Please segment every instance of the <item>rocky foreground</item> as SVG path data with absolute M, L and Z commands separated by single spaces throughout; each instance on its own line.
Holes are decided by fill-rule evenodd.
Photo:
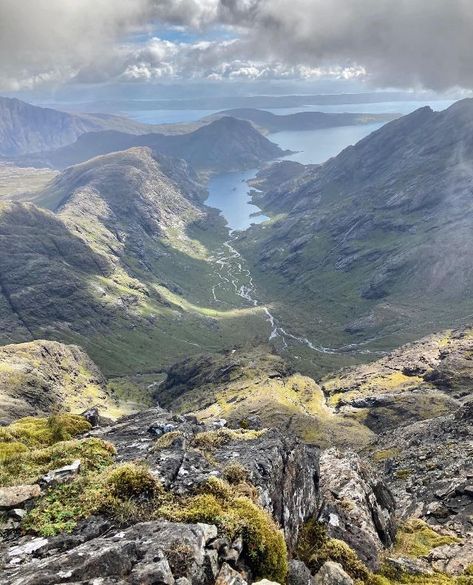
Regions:
M 472 477 L 457 457 L 454 464 L 434 447 L 430 459 L 435 469 L 424 466 L 426 448 L 432 437 L 420 432 L 416 444 L 408 429 L 401 437 L 417 462 L 418 485 L 395 483 L 394 493 L 387 482 L 397 468 L 378 473 L 357 454 L 307 445 L 274 429 L 228 429 L 222 419 L 203 425 L 193 416 L 174 415 L 157 407 L 110 424 L 92 410 L 74 419 L 74 430 L 67 418 L 61 421 L 78 437 L 38 449 L 27 461 L 6 456 L 1 478 L 0 505 L 5 518 L 1 551 L 3 566 L 2 583 L 9 585 L 48 585 L 57 583 L 202 585 L 251 583 L 261 579 L 290 584 L 411 583 L 469 583 L 472 560 L 471 531 L 472 490 L 464 481 Z M 462 445 L 471 438 L 472 404 L 462 407 L 455 415 L 434 422 L 432 429 L 440 424 L 452 454 L 461 452 Z M 21 422 L 3 428 L 3 439 L 8 432 L 22 441 Z M 451 490 L 437 491 L 433 479 L 440 481 L 443 469 Z M 407 508 L 420 512 L 426 521 L 401 518 Z M 22 486 L 15 485 L 18 477 L 28 479 Z M 419 510 L 419 497 L 427 505 Z

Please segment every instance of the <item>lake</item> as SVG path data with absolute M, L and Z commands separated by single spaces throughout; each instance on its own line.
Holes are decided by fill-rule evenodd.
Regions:
M 284 158 L 306 164 L 319 164 L 338 154 L 346 147 L 354 144 L 383 125 L 379 123 L 359 126 L 349 126 L 307 131 L 289 131 L 270 134 L 268 138 L 283 148 L 297 152 Z M 257 215 L 260 211 L 258 207 L 252 204 L 249 199 L 250 189 L 247 182 L 257 174 L 258 169 L 241 172 L 224 173 L 213 177 L 209 184 L 209 196 L 205 203 L 220 210 L 231 230 L 244 230 L 254 223 L 259 223 L 269 218 L 261 214 Z M 428 101 L 424 103 L 416 101 L 392 102 L 315 106 L 293 108 L 267 109 L 278 115 L 307 111 L 366 113 L 393 113 L 407 114 L 424 105 L 429 105 L 435 110 L 441 110 L 451 105 L 452 101 Z M 214 110 L 144 110 L 126 112 L 129 116 L 142 122 L 158 124 L 165 123 L 192 122 L 214 113 Z

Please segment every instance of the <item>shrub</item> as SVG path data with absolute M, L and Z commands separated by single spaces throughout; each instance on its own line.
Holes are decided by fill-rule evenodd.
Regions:
M 173 431 L 166 433 L 160 437 L 154 442 L 153 449 L 158 450 L 170 448 L 177 439 L 183 436 L 181 431 Z

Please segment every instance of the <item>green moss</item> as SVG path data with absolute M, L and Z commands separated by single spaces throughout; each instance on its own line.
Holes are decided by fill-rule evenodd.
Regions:
M 256 579 L 264 577 L 284 584 L 287 572 L 287 551 L 285 541 L 282 533 L 274 522 L 270 515 L 247 497 L 239 495 L 237 491 L 225 482 L 216 478 L 211 478 L 203 487 L 201 493 L 186 499 L 173 502 L 162 507 L 157 513 L 164 516 L 173 521 L 200 522 L 215 524 L 224 533 L 232 539 L 241 534 L 244 545 L 243 553 Z
M 298 558 L 306 563 L 313 573 L 317 572 L 326 561 L 333 561 L 339 563 L 343 568 L 353 579 L 368 583 L 371 573 L 367 568 L 358 558 L 355 552 L 345 543 L 339 540 L 328 538 L 325 526 L 314 519 L 310 519 L 301 530 L 298 541 L 296 551 Z
M 86 438 L 88 439 L 65 441 L 45 448 L 30 450 L 17 450 L 4 457 L 0 469 L 0 485 L 3 486 L 33 483 L 49 471 L 70 464 L 78 458 L 81 462 L 81 471 L 85 473 L 99 469 L 112 463 L 115 451 L 112 445 L 98 438 Z
M 400 527 L 398 531 L 394 551 L 397 554 L 418 557 L 427 555 L 432 549 L 442 545 L 453 544 L 461 541 L 457 538 L 446 535 L 442 535 L 435 531 L 426 523 L 419 519 L 412 519 Z
M 160 437 L 154 442 L 153 447 L 154 450 L 158 450 L 170 448 L 177 439 L 183 436 L 181 431 L 172 431 L 167 433 L 166 433 Z
M 256 431 L 258 430 L 232 429 L 223 428 L 213 431 L 205 431 L 196 435 L 193 441 L 193 446 L 197 448 L 212 450 L 221 447 L 234 441 L 248 441 L 257 439 L 266 431 L 264 430 Z
M 64 531 L 69 532 L 73 530 L 79 520 L 97 513 L 102 513 L 112 517 L 121 523 L 148 519 L 158 505 L 158 499 L 163 493 L 162 487 L 145 466 L 131 463 L 125 463 L 98 472 L 86 473 L 73 482 L 58 486 L 47 493 L 33 510 L 29 512 L 22 524 L 23 529 L 46 536 L 50 536 Z
M 47 418 L 39 417 L 27 417 L 20 419 L 5 427 L 0 427 L 0 444 L 11 442 L 19 442 L 30 448 L 34 448 L 48 446 L 61 441 L 68 440 L 77 435 L 90 429 L 91 425 L 81 415 L 65 414 L 57 414 Z

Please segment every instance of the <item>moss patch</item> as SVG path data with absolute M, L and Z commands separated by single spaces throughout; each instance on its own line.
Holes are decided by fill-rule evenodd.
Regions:
M 445 545 L 459 543 L 460 539 L 446 535 L 442 535 L 435 531 L 426 523 L 419 519 L 411 519 L 399 528 L 394 549 L 395 554 L 414 557 L 421 557 L 427 555 L 434 548 Z

